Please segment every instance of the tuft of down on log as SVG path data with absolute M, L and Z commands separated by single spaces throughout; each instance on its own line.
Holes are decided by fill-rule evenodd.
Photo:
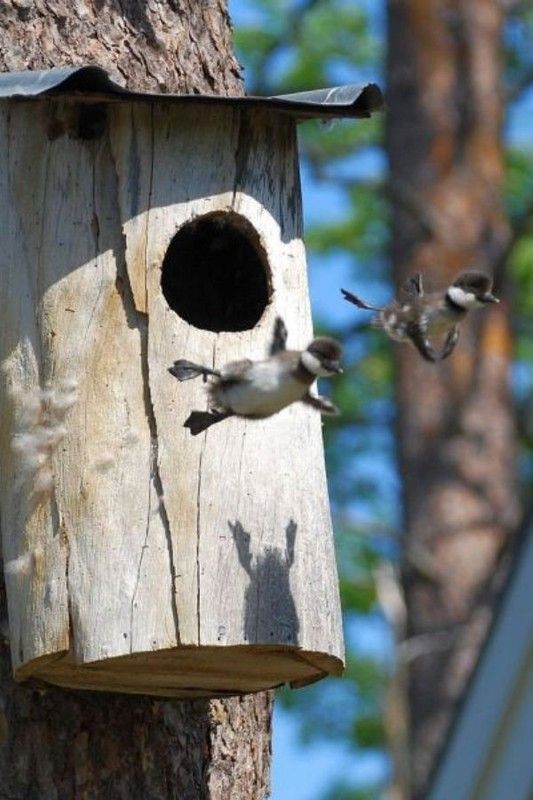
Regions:
M 13 665 L 16 680 L 37 679 L 67 687 L 185 697 L 246 693 L 289 682 L 297 686 L 343 670 L 343 649 L 339 598 L 323 458 L 320 415 L 299 403 L 264 421 L 228 420 L 193 438 L 182 425 L 192 409 L 208 408 L 201 380 L 178 385 L 166 369 L 180 356 L 217 367 L 237 358 L 266 356 L 276 315 L 287 321 L 290 347 L 304 348 L 312 337 L 301 216 L 294 121 L 271 112 L 211 106 L 184 107 L 128 100 L 107 106 L 100 136 L 85 141 L 73 134 L 74 100 L 0 100 L 0 141 L 6 156 L 0 176 L 0 207 L 5 231 L 0 257 L 0 471 L 0 516 Z

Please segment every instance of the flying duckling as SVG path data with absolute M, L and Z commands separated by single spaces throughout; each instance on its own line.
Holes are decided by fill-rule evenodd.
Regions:
M 212 425 L 232 416 L 238 416 L 250 419 L 263 419 L 275 414 L 294 402 L 300 401 L 317 409 L 321 414 L 334 415 L 338 413 L 337 409 L 327 398 L 312 394 L 310 388 L 317 378 L 341 373 L 340 360 L 342 352 L 341 345 L 334 339 L 327 337 L 317 337 L 302 351 L 286 349 L 287 330 L 282 319 L 277 317 L 269 357 L 259 361 L 247 359 L 228 363 L 219 370 L 195 364 L 185 359 L 177 360 L 168 371 L 181 382 L 201 376 L 208 380 L 208 393 L 211 411 L 192 411 L 183 426 L 190 429 L 192 435 L 197 435 Z
M 349 291 L 341 289 L 345 299 L 360 308 L 377 312 L 371 323 L 373 327 L 383 329 L 391 339 L 401 342 L 411 341 L 426 361 L 435 362 L 445 359 L 453 352 L 459 337 L 459 326 L 470 310 L 500 301 L 492 293 L 492 279 L 484 273 L 473 270 L 461 273 L 445 291 L 424 293 L 421 274 L 411 277 L 402 289 L 404 297 L 393 301 L 384 307 L 377 307 L 368 304 Z M 428 337 L 441 334 L 445 336 L 442 350 L 438 353 Z

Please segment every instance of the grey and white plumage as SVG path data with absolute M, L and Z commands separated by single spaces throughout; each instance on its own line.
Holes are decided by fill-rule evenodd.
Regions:
M 317 377 L 329 376 L 341 372 L 340 361 L 342 349 L 337 341 L 328 337 L 318 337 L 303 351 L 285 349 L 287 333 L 283 321 L 278 317 L 268 359 L 257 361 L 248 359 L 229 363 L 217 371 L 180 358 L 169 370 L 180 382 L 202 375 L 208 382 L 209 412 L 193 411 L 185 423 L 194 436 L 214 423 L 233 415 L 254 419 L 261 419 L 271 416 L 294 402 L 301 401 L 314 407 L 325 414 L 335 414 L 336 410 L 332 403 L 325 398 L 311 394 L 310 388 Z
M 349 291 L 341 290 L 346 300 L 362 308 L 377 312 L 372 321 L 372 326 L 383 329 L 391 339 L 401 342 L 412 342 L 425 360 L 433 362 L 445 359 L 453 352 L 459 337 L 459 326 L 470 310 L 500 301 L 492 293 L 492 279 L 484 273 L 472 270 L 460 274 L 445 291 L 424 293 L 421 275 L 413 276 L 403 288 L 404 297 L 395 300 L 383 307 L 371 306 Z M 438 354 L 428 337 L 441 335 L 445 336 L 443 347 Z

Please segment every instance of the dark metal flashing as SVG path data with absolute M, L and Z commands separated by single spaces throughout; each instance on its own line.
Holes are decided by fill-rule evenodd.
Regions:
M 351 85 L 270 97 L 244 96 L 229 97 L 197 94 L 160 94 L 129 91 L 112 80 L 104 69 L 96 66 L 83 66 L 67 68 L 55 68 L 50 70 L 0 73 L 0 98 L 38 98 L 54 96 L 75 96 L 81 99 L 96 99 L 100 102 L 115 102 L 123 100 L 157 101 L 188 104 L 230 105 L 253 108 L 262 107 L 278 110 L 298 119 L 315 118 L 364 118 L 383 108 L 383 96 L 377 84 Z

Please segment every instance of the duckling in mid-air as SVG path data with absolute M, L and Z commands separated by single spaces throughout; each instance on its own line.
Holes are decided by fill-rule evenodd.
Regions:
M 424 293 L 421 274 L 411 277 L 403 288 L 404 299 L 396 299 L 384 307 L 371 306 L 349 291 L 341 289 L 345 299 L 360 308 L 377 312 L 371 323 L 373 327 L 382 328 L 392 340 L 402 342 L 411 341 L 426 361 L 435 362 L 445 359 L 453 352 L 459 337 L 459 324 L 470 310 L 500 301 L 492 293 L 492 280 L 487 274 L 477 271 L 469 271 L 460 274 L 445 291 Z M 445 336 L 443 348 L 438 354 L 428 337 L 440 334 Z
M 185 359 L 177 360 L 168 371 L 181 382 L 203 375 L 204 380 L 211 378 L 208 387 L 208 394 L 212 407 L 210 411 L 192 411 L 184 425 L 190 429 L 192 435 L 197 435 L 210 426 L 231 416 L 259 419 L 269 417 L 294 402 L 301 401 L 315 408 L 324 414 L 333 415 L 337 413 L 335 406 L 326 398 L 310 393 L 310 387 L 318 377 L 330 376 L 343 371 L 339 364 L 342 351 L 341 345 L 334 339 L 327 337 L 316 337 L 304 351 L 286 350 L 287 330 L 282 319 L 277 317 L 269 357 L 260 361 L 245 360 L 230 362 L 219 370 L 195 364 Z

